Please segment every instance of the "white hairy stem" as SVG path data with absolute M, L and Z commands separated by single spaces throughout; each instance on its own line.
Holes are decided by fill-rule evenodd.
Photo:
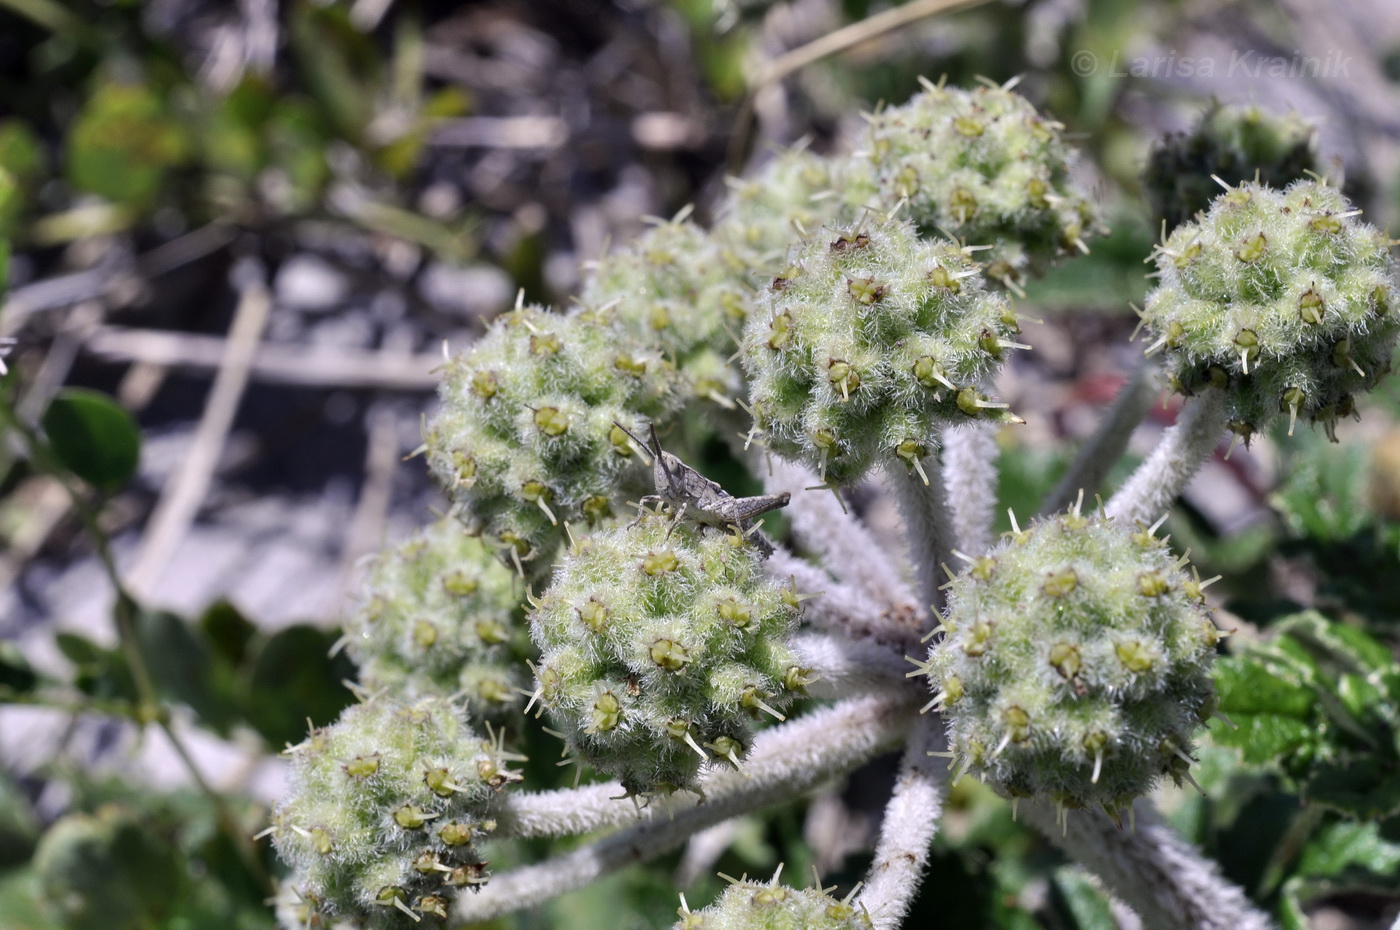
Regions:
M 684 843 L 690 836 L 726 819 L 793 798 L 825 782 L 839 778 L 898 740 L 917 716 L 915 703 L 902 694 L 884 693 L 847 700 L 759 734 L 741 772 L 723 766 L 712 769 L 702 781 L 704 797 L 684 792 L 640 806 L 622 796 L 623 790 L 618 783 L 568 791 L 511 794 L 504 797 L 497 811 L 498 835 L 523 837 L 579 833 L 628 823 L 632 825 L 592 843 L 539 864 L 498 874 L 480 891 L 459 894 L 453 912 L 456 925 L 485 920 L 583 886 L 625 866 L 651 859 Z
M 942 437 L 943 451 L 942 455 L 947 498 L 955 537 L 960 550 L 971 555 L 979 555 L 991 547 L 993 540 L 992 529 L 997 508 L 999 451 L 997 443 L 999 424 L 987 422 L 972 422 L 945 431 Z
M 1092 436 L 1085 442 L 1067 471 L 1043 503 L 1040 514 L 1052 514 L 1064 510 L 1076 500 L 1081 490 L 1089 501 L 1102 486 L 1109 472 L 1126 450 L 1132 435 L 1151 408 L 1157 394 L 1156 365 L 1153 359 L 1145 358 L 1120 390 Z
M 858 590 L 872 603 L 900 607 L 917 605 L 915 593 L 900 575 L 897 567 L 861 520 L 844 508 L 830 490 L 807 490 L 821 483 L 817 476 L 807 468 L 775 458 L 765 481 L 765 492 L 772 494 L 788 491 L 793 497 L 784 512 L 789 516 L 794 535 L 802 547 L 817 555 L 834 576 Z
M 944 596 L 940 588 L 947 578 L 941 566 L 951 562 L 956 542 L 945 496 L 942 468 L 936 455 L 930 455 L 921 462 L 922 473 L 895 465 L 889 468 L 889 485 L 894 492 L 905 524 L 911 559 L 918 580 L 921 612 L 932 606 L 935 612 L 942 609 Z M 926 629 L 932 629 L 934 622 L 928 622 Z
M 927 693 L 926 682 L 915 683 L 907 676 L 913 667 L 902 651 L 867 640 L 853 641 L 844 637 L 809 632 L 796 635 L 790 643 L 801 664 L 819 676 L 807 689 L 812 696 L 822 698 L 839 698 L 875 690 L 911 689 L 911 698 Z
M 820 595 L 803 601 L 803 619 L 808 626 L 840 635 L 852 640 L 871 640 L 892 645 L 903 651 L 917 651 L 920 632 L 914 604 L 898 609 L 886 607 L 867 598 L 853 587 L 835 580 L 822 569 L 780 547 L 765 561 L 765 568 L 771 577 L 783 584 L 795 583 L 801 595 Z
M 1227 421 L 1222 391 L 1208 387 L 1201 393 L 1187 399 L 1178 416 L 1176 424 L 1166 431 L 1161 442 L 1105 506 L 1109 516 L 1128 526 L 1138 523 L 1151 524 L 1164 514 L 1216 448 Z
M 1111 892 L 1138 915 L 1145 930 L 1268 930 L 1274 925 L 1249 902 L 1244 892 L 1220 875 L 1217 867 L 1177 834 L 1162 819 L 1150 801 L 1141 798 L 1134 804 L 1132 821 L 1127 819 L 1121 827 L 1101 812 L 1058 810 L 1051 802 L 1021 802 L 1018 814 L 1100 879 Z
M 892 796 L 887 804 L 873 861 L 856 903 L 866 910 L 876 930 L 898 930 L 924 877 L 931 843 L 937 829 L 945 793 L 946 766 L 939 757 L 929 757 L 928 752 L 941 750 L 945 746 L 939 718 L 925 717 L 916 725 L 908 743 Z

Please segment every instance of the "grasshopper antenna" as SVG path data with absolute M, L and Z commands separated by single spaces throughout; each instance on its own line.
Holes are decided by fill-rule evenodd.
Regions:
M 636 444 L 638 448 L 652 454 L 652 450 L 651 445 L 642 440 L 626 427 L 615 419 L 612 424 L 620 429 Z M 652 435 L 655 436 L 654 424 L 652 427 Z
M 655 461 L 659 463 L 663 472 L 666 476 L 669 482 L 674 483 L 675 479 L 670 472 L 663 456 L 654 422 L 649 423 L 651 444 L 649 447 L 655 457 Z

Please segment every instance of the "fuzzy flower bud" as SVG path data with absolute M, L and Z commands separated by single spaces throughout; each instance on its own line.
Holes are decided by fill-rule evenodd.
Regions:
M 1214 101 L 1190 132 L 1166 137 L 1151 151 L 1142 180 L 1156 216 L 1171 230 L 1208 208 L 1220 189 L 1212 178 L 1217 177 L 1232 185 L 1254 180 L 1278 189 L 1322 170 L 1315 147 L 1315 127 L 1294 111 L 1280 116 L 1256 106 L 1223 105 Z
M 788 268 L 762 294 L 746 327 L 743 349 L 755 418 L 773 452 L 807 461 L 828 481 L 840 485 L 858 479 L 877 463 L 914 467 L 934 449 L 939 429 L 974 419 L 1013 420 L 1009 413 L 977 390 L 1017 345 L 1015 318 L 1001 294 L 987 290 L 975 263 L 951 241 L 921 241 L 909 222 L 886 220 L 838 233 L 825 231 L 806 240 L 795 251 Z
M 1062 125 L 1042 117 L 1028 101 L 1005 86 L 980 86 L 970 91 L 925 83 L 925 89 L 902 106 L 886 109 L 871 117 L 868 140 L 852 159 L 847 178 L 847 197 L 862 194 L 885 209 L 907 199 L 908 214 L 927 235 L 941 230 L 971 244 L 992 246 L 988 277 L 1015 286 L 1029 273 L 1038 273 L 1054 256 L 1083 246 L 1096 222 L 1092 204 L 1070 184 L 1069 169 L 1072 153 L 1061 137 Z
M 561 316 L 531 307 L 502 315 L 470 350 L 447 362 L 440 391 L 442 407 L 426 429 L 427 460 L 472 529 L 516 563 L 537 557 L 543 566 L 564 538 L 564 522 L 589 525 L 608 515 L 625 496 L 649 490 L 645 465 L 616 423 L 635 425 L 641 417 L 662 419 L 677 408 L 682 398 L 674 369 L 657 354 L 624 338 L 617 330 L 586 316 Z
M 531 614 L 531 632 L 543 655 L 538 670 L 539 696 L 565 734 L 571 751 L 621 780 L 628 792 L 644 795 L 694 788 L 703 763 L 737 763 L 747 750 L 754 721 L 764 713 L 776 718 L 810 680 L 785 641 L 800 617 L 796 594 L 767 580 L 756 552 L 736 535 L 684 522 L 673 528 L 671 518 L 647 513 L 636 525 L 603 530 L 584 537 L 559 565 L 553 583 Z
M 517 700 L 516 688 L 523 684 L 512 662 L 512 644 L 524 635 L 515 575 L 500 563 L 490 549 L 449 516 L 429 526 L 398 547 L 384 551 L 371 566 L 358 604 L 344 620 L 347 649 L 361 669 L 363 682 L 372 689 L 386 687 L 403 698 L 461 694 L 475 716 L 498 716 L 501 710 Z
M 1200 582 L 1185 575 L 1163 541 L 1142 530 L 1132 534 L 1102 515 L 1084 516 L 1074 511 L 1037 523 L 976 560 L 950 584 L 944 639 L 932 649 L 926 668 L 946 716 L 950 747 L 962 762 L 1008 796 L 1050 799 L 1068 807 L 1101 807 L 1111 812 L 1150 790 L 1161 775 L 1187 779 L 1193 735 L 1213 706 L 1210 671 L 1219 634 L 1203 603 Z
M 1388 368 L 1397 332 L 1394 262 L 1388 238 L 1355 218 L 1358 212 L 1336 188 L 1308 179 L 1281 191 L 1248 182 L 1226 190 L 1197 221 L 1178 227 L 1156 251 L 1159 286 L 1149 295 L 1143 317 L 1153 336 L 1149 352 L 1164 350 L 1173 386 L 1186 395 L 1211 386 L 1224 389 L 1231 428 L 1246 440 L 1277 414 L 1287 413 L 1291 424 L 1298 418 L 1320 423 L 1333 438 L 1336 420 L 1354 412 L 1354 395 L 1371 390 Z
M 769 273 L 782 262 L 792 242 L 831 223 L 840 221 L 849 207 L 841 195 L 839 174 L 845 164 L 845 159 L 822 157 L 800 147 L 780 153 L 748 180 L 734 180 L 712 231 L 714 238 L 723 245 L 733 269 L 745 273 Z
M 615 322 L 625 335 L 654 353 L 675 360 L 696 395 L 728 404 L 742 383 L 738 371 L 725 363 L 735 350 L 734 336 L 743 325 L 751 295 L 712 237 L 693 223 L 683 220 L 655 225 L 634 242 L 599 259 L 580 300 L 593 318 Z
M 769 882 L 763 882 L 746 879 L 733 880 L 717 901 L 701 911 L 691 911 L 683 902 L 678 921 L 672 930 L 871 930 L 872 922 L 864 910 L 815 888 L 797 889 L 781 884 L 776 874 Z
M 272 836 L 279 853 L 296 873 L 296 890 L 308 907 L 326 915 L 352 917 L 368 928 L 408 928 L 423 916 L 445 917 L 457 890 L 485 882 L 487 868 L 474 843 L 495 826 L 484 814 L 494 793 L 520 776 L 506 768 L 509 755 L 468 729 L 460 712 L 445 700 L 429 698 L 408 707 L 380 698 L 349 707 L 334 725 L 314 732 L 292 750 L 291 792 L 273 816 Z

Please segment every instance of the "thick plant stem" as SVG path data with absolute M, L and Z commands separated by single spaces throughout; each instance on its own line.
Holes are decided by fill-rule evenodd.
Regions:
M 799 662 L 818 677 L 806 688 L 812 696 L 823 698 L 841 698 L 878 690 L 897 690 L 911 685 L 908 675 L 911 667 L 904 650 L 865 640 L 853 641 L 847 638 L 804 631 L 794 636 L 790 642 Z M 922 696 L 922 684 L 911 689 L 911 695 Z
M 1156 366 L 1152 358 L 1145 358 L 1119 391 L 1095 432 L 1082 447 L 1064 475 L 1045 500 L 1040 511 L 1042 515 L 1058 513 L 1073 503 L 1082 489 L 1089 501 L 1098 492 L 1114 464 L 1121 458 L 1135 430 L 1150 410 L 1157 394 Z
M 930 845 L 938 826 L 945 791 L 946 767 L 927 753 L 943 748 L 944 743 L 937 718 L 922 718 L 916 726 L 907 746 L 893 794 L 886 806 L 879 839 L 870 871 L 856 902 L 866 910 L 876 930 L 898 930 L 923 879 Z
M 921 461 L 922 473 L 894 466 L 888 470 L 890 484 L 895 493 L 906 528 L 911 559 L 918 579 L 923 608 L 932 607 L 935 612 L 943 609 L 944 595 L 940 588 L 946 578 L 941 566 L 949 563 L 956 541 L 945 496 L 942 470 L 937 457 L 932 455 Z
M 885 693 L 848 700 L 760 734 L 742 771 L 716 767 L 704 781 L 704 797 L 680 793 L 639 808 L 616 783 L 575 790 L 505 796 L 497 813 L 498 835 L 523 837 L 581 833 L 630 822 L 635 825 L 546 862 L 497 875 L 480 891 L 459 895 L 453 912 L 456 925 L 490 918 L 576 889 L 620 868 L 653 858 L 684 843 L 691 835 L 734 816 L 789 799 L 848 772 L 898 740 L 918 713 L 904 694 Z
M 917 618 L 918 610 L 912 602 L 901 607 L 882 607 L 880 603 L 871 601 L 853 587 L 831 578 L 820 568 L 780 547 L 765 562 L 766 571 L 780 583 L 795 584 L 800 595 L 819 595 L 804 601 L 804 621 L 811 627 L 831 632 L 856 641 L 871 641 L 896 647 L 902 652 L 917 652 L 921 634 Z
M 825 490 L 808 490 L 821 482 L 814 473 L 802 466 L 775 459 L 765 483 L 766 493 L 790 492 L 793 497 L 785 511 L 791 522 L 794 534 L 803 547 L 820 557 L 820 561 L 839 579 L 854 587 L 871 602 L 887 606 L 903 606 L 916 604 L 915 593 L 899 574 L 896 565 L 861 521 L 845 509 L 835 495 Z
M 1216 447 L 1227 420 L 1223 395 L 1219 390 L 1208 388 L 1202 393 L 1188 399 L 1182 408 L 1175 425 L 1167 430 L 1158 446 L 1105 506 L 1107 514 L 1125 525 L 1137 523 L 1150 524 L 1163 515 Z
M 1101 812 L 1059 810 L 1049 802 L 1021 803 L 1018 813 L 1086 868 L 1099 876 L 1106 886 L 1141 918 L 1144 930 L 1268 930 L 1273 926 L 1266 916 L 1251 905 L 1243 891 L 1219 875 L 1218 868 L 1166 825 L 1150 802 L 1142 798 L 1133 805 L 1133 821 L 1120 826 Z
M 948 505 L 957 545 L 967 554 L 977 556 L 990 548 L 993 541 L 992 530 L 997 504 L 998 480 L 998 454 L 997 437 L 1000 427 L 997 423 L 975 422 L 947 430 L 943 435 L 943 464 Z

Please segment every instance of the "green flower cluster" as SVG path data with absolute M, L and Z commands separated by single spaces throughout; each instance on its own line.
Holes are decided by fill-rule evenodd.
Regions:
M 462 714 L 443 698 L 426 698 L 408 707 L 380 697 L 348 708 L 334 725 L 314 732 L 292 751 L 291 792 L 275 813 L 270 831 L 280 856 L 295 869 L 293 885 L 309 912 L 351 917 L 367 928 L 409 927 L 426 915 L 446 918 L 454 891 L 485 882 L 486 866 L 475 846 L 475 839 L 495 828 L 486 811 L 495 792 L 520 776 L 506 767 L 510 756 L 469 729 Z
M 428 462 L 472 530 L 502 549 L 518 564 L 535 558 L 545 567 L 565 537 L 564 522 L 598 523 L 625 495 L 645 493 L 649 487 L 643 462 L 618 423 L 634 428 L 641 417 L 663 419 L 676 411 L 682 399 L 679 379 L 670 363 L 588 314 L 565 316 L 527 307 L 501 316 L 472 348 L 446 363 L 440 394 L 441 408 L 425 431 Z
M 1142 179 L 1154 213 L 1169 231 L 1207 209 L 1219 191 L 1213 177 L 1232 185 L 1253 180 L 1278 189 L 1309 175 L 1322 173 L 1315 146 L 1315 127 L 1295 112 L 1280 116 L 1256 106 L 1222 105 L 1216 100 L 1203 114 L 1191 132 L 1167 137 L 1152 149 Z
M 1108 518 L 1070 512 L 1013 533 L 1003 545 L 976 559 L 950 583 L 944 639 L 932 649 L 926 669 L 946 716 L 950 750 L 1007 796 L 1051 799 L 1067 807 L 1101 807 L 1111 812 L 1150 790 L 1161 775 L 1187 778 L 1193 734 L 1214 708 L 1210 671 L 1220 635 L 1202 601 L 1201 582 L 1184 574 L 1164 542 L 1147 531 L 1129 532 Z
M 991 246 L 988 277 L 1015 288 L 1027 274 L 1038 274 L 1054 257 L 1071 249 L 1087 251 L 1084 242 L 1097 222 L 1093 206 L 1071 184 L 1069 174 L 1072 150 L 1063 142 L 1060 124 L 1042 117 L 1027 100 L 1006 86 L 988 85 L 966 90 L 925 83 L 925 90 L 903 105 L 883 110 L 870 118 L 869 135 L 842 178 L 849 199 L 861 197 L 886 209 L 907 199 L 907 213 L 925 234 L 946 233 L 974 245 Z
M 842 156 L 822 157 L 803 148 L 793 148 L 780 153 L 760 169 L 753 178 L 733 181 L 711 233 L 725 250 L 728 262 L 736 271 L 751 275 L 772 275 L 775 269 L 781 268 L 791 244 L 826 225 L 849 218 L 850 207 L 840 192 L 840 177 L 847 162 Z
M 721 759 L 737 764 L 747 749 L 754 720 L 763 712 L 775 716 L 802 692 L 810 677 L 785 642 L 800 617 L 797 594 L 768 580 L 756 551 L 736 535 L 647 513 L 635 525 L 598 531 L 586 536 L 563 558 L 552 583 L 531 614 L 531 632 L 543 655 L 538 670 L 539 696 L 564 734 L 572 753 L 618 778 L 631 794 L 646 795 L 695 788 L 701 766 Z
M 716 239 L 692 223 L 683 219 L 654 226 L 630 245 L 613 251 L 598 261 L 580 299 L 591 319 L 616 323 L 629 339 L 675 362 L 695 395 L 727 404 L 740 390 L 740 374 L 726 363 L 735 350 L 735 338 L 745 318 L 752 291 L 743 285 Z
M 987 290 L 975 262 L 951 241 L 922 241 L 908 221 L 881 220 L 843 232 L 811 236 L 794 252 L 789 266 L 761 295 L 744 333 L 743 360 L 751 378 L 750 393 L 756 423 L 773 452 L 807 461 L 832 485 L 856 481 L 876 463 L 915 466 L 934 449 L 940 428 L 974 419 L 1013 420 L 1008 412 L 979 393 L 978 386 L 994 373 L 1010 350 L 1022 347 L 1012 339 L 1020 330 L 1003 295 Z
M 745 879 L 733 881 L 716 902 L 701 911 L 691 911 L 683 905 L 680 918 L 672 930 L 870 930 L 873 924 L 865 912 L 846 901 L 835 899 L 819 888 L 795 889 L 780 883 L 776 874 L 771 881 L 762 882 Z
M 1301 419 L 1320 423 L 1333 438 L 1336 421 L 1354 412 L 1354 395 L 1371 390 L 1388 369 L 1399 326 L 1394 312 L 1395 274 L 1390 239 L 1355 218 L 1357 212 L 1337 188 L 1308 179 L 1280 191 L 1250 182 L 1226 190 L 1197 221 L 1178 227 L 1156 251 L 1159 285 L 1148 297 L 1143 317 L 1153 336 L 1149 351 L 1164 350 L 1173 387 L 1187 395 L 1212 386 L 1224 390 L 1231 429 L 1247 440 L 1278 413 Z
M 523 684 L 513 662 L 512 645 L 524 633 L 516 578 L 484 543 L 468 534 L 460 522 L 448 516 L 430 525 L 396 548 L 383 551 L 370 567 L 359 602 L 344 621 L 347 650 L 361 669 L 363 683 L 372 689 L 389 688 L 396 696 L 406 699 L 435 695 L 460 695 L 476 717 L 493 717 L 517 698 L 517 688 Z

